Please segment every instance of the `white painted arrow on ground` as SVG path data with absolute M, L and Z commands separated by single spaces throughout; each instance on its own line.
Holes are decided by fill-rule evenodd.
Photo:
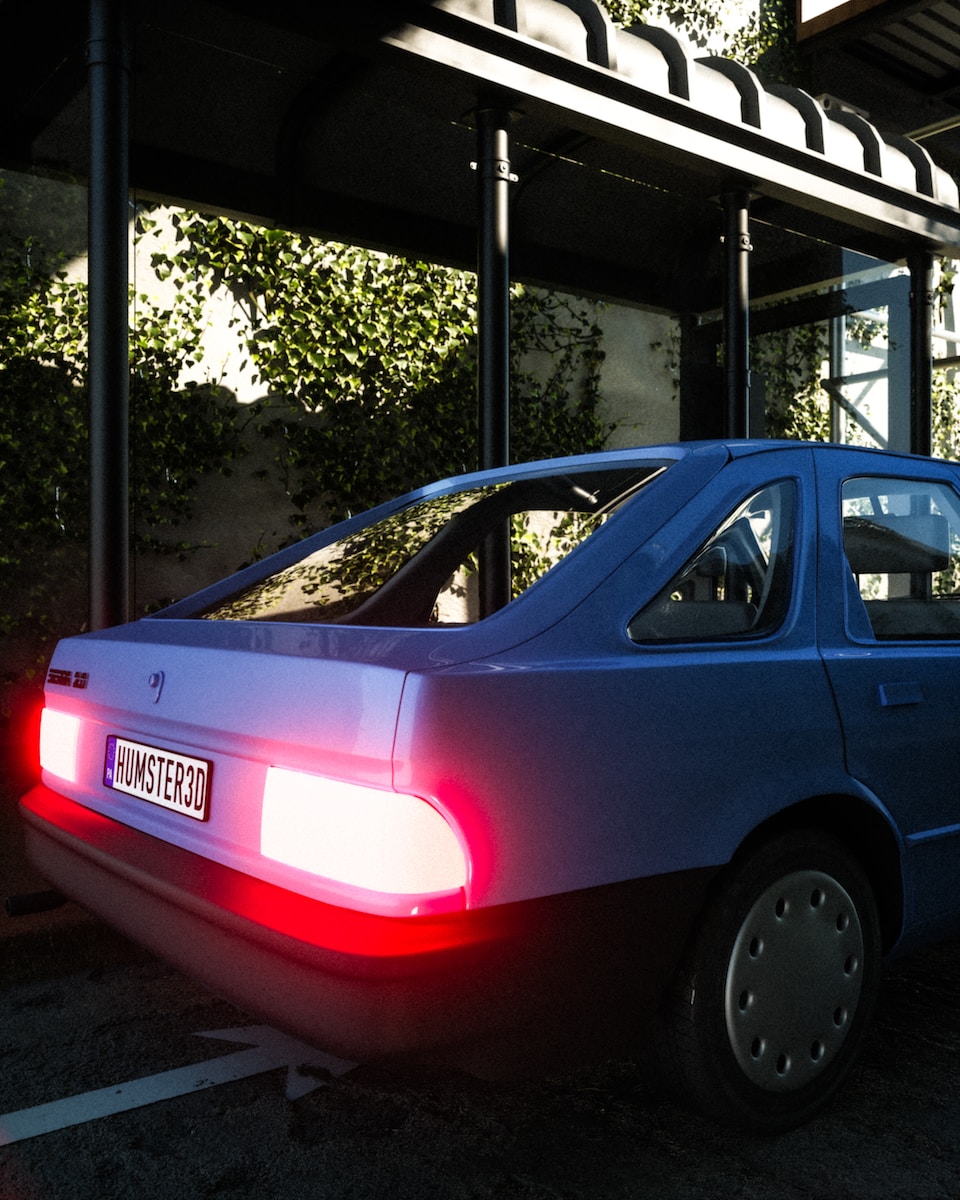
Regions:
M 0 1116 L 0 1147 L 22 1140 L 287 1066 L 286 1099 L 294 1100 L 325 1083 L 322 1078 L 299 1072 L 300 1067 L 320 1068 L 335 1076 L 345 1073 L 357 1065 L 328 1055 L 266 1026 L 252 1026 L 198 1033 L 194 1035 L 247 1044 L 248 1048 L 214 1059 Z

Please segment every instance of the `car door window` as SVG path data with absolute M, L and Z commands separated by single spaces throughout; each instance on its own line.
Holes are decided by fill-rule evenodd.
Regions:
M 762 636 L 779 627 L 788 609 L 795 514 L 795 484 L 791 481 L 779 481 L 755 492 L 729 515 L 672 581 L 628 623 L 628 636 L 635 642 L 697 641 Z
M 960 502 L 952 489 L 942 483 L 886 478 L 857 478 L 844 481 L 842 493 L 843 538 L 846 557 L 868 616 L 873 635 L 878 639 L 960 639 Z

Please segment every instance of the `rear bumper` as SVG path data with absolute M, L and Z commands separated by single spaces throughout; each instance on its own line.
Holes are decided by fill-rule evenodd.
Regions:
M 413 1057 L 454 1064 L 488 1077 L 541 1067 L 552 1062 L 634 1052 L 643 1033 L 643 1015 L 652 1012 L 700 906 L 712 871 L 686 872 L 498 907 L 428 917 L 392 918 L 360 913 L 311 900 L 204 859 L 97 814 L 40 785 L 20 801 L 28 855 L 50 882 L 127 935 L 242 1009 L 341 1057 L 363 1061 Z

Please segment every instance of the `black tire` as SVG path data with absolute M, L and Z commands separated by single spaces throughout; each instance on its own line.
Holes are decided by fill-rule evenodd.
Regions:
M 859 863 L 839 840 L 815 831 L 803 830 L 782 834 L 731 865 L 719 881 L 681 965 L 664 1009 L 659 1051 L 666 1083 L 675 1094 L 726 1125 L 756 1133 L 780 1133 L 810 1119 L 829 1102 L 855 1062 L 872 1014 L 879 985 L 881 948 L 877 908 L 871 887 Z

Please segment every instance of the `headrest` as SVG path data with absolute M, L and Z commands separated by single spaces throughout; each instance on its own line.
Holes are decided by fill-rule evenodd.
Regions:
M 844 549 L 852 571 L 857 575 L 872 574 L 928 573 L 945 569 L 949 563 L 949 526 L 945 517 L 938 515 L 919 515 L 897 516 L 880 515 L 865 517 L 846 517 L 843 522 Z

